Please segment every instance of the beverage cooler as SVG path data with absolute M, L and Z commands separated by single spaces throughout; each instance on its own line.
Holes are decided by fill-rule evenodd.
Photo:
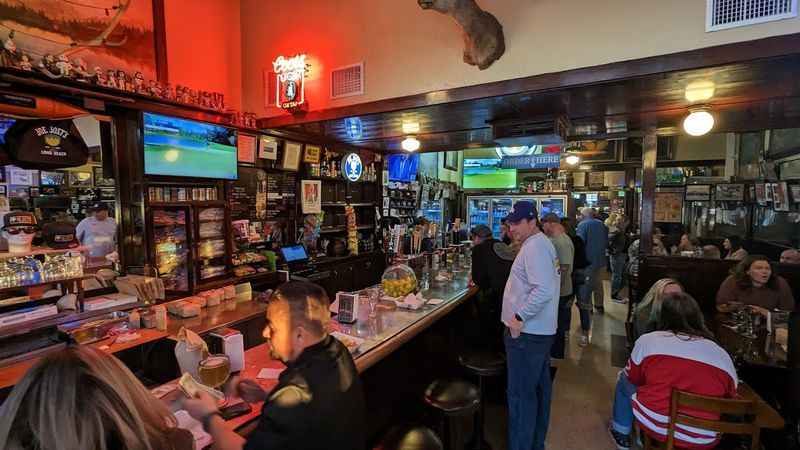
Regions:
M 565 217 L 567 210 L 567 195 L 510 195 L 508 196 L 467 196 L 468 224 L 470 229 L 475 226 L 481 224 L 489 226 L 492 230 L 494 237 L 499 239 L 500 233 L 501 220 L 509 214 L 514 204 L 518 201 L 525 200 L 530 201 L 535 205 L 540 216 L 551 212 L 555 213 L 560 217 Z
M 176 206 L 151 206 L 148 216 L 152 239 L 151 238 L 150 264 L 158 270 L 159 277 L 163 280 L 167 292 L 173 294 L 189 294 L 206 283 L 227 275 L 230 267 L 230 253 L 228 239 L 229 232 L 226 219 L 226 211 L 223 203 L 207 202 L 200 205 L 195 204 Z

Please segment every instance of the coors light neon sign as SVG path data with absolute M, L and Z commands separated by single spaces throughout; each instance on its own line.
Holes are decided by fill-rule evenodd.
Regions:
M 277 57 L 273 64 L 274 71 L 277 78 L 276 101 L 276 106 L 280 108 L 289 109 L 294 109 L 305 103 L 304 92 L 304 82 L 306 70 L 305 54 L 300 54 L 293 57 L 287 58 L 283 56 Z

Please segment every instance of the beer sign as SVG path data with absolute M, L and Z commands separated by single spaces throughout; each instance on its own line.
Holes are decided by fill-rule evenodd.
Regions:
M 273 63 L 273 68 L 276 75 L 276 106 L 285 109 L 294 109 L 305 103 L 304 92 L 304 82 L 306 70 L 305 54 L 300 54 L 293 57 L 278 56 Z

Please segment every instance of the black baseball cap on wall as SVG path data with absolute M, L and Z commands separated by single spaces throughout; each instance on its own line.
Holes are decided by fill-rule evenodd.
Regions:
M 52 222 L 44 225 L 42 232 L 43 237 L 47 246 L 54 249 L 65 249 L 78 247 L 79 243 L 76 237 L 75 225 L 68 222 Z

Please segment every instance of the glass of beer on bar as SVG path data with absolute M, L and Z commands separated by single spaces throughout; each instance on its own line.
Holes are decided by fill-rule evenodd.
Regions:
M 201 382 L 205 385 L 213 388 L 218 389 L 228 380 L 230 373 L 230 361 L 228 356 L 223 354 L 212 354 L 199 363 L 197 372 Z

